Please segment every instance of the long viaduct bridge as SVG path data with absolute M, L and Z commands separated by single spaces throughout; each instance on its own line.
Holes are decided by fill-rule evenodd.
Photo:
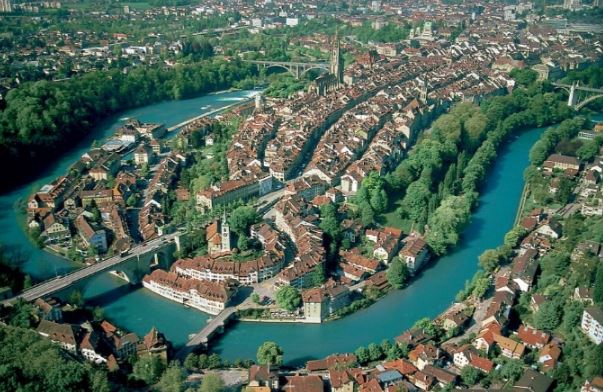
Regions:
M 180 237 L 186 233 L 176 231 L 138 245 L 130 250 L 127 254 L 113 256 L 100 262 L 77 270 L 50 280 L 45 281 L 26 290 L 9 300 L 22 299 L 26 301 L 32 301 L 38 298 L 49 296 L 72 286 L 79 282 L 107 271 L 116 271 L 131 283 L 139 283 L 144 275 L 149 272 L 152 266 L 158 265 L 164 268 L 168 268 L 173 256 L 174 251 L 180 249 Z
M 575 82 L 570 85 L 559 83 L 552 83 L 553 86 L 564 90 L 568 93 L 568 106 L 575 108 L 577 110 L 579 110 L 593 101 L 600 98 L 603 98 L 603 89 L 597 89 L 579 85 L 579 82 Z M 586 92 L 588 94 L 579 94 L 578 91 Z
M 246 60 L 246 62 L 258 65 L 258 67 L 263 68 L 282 68 L 286 70 L 290 73 L 297 79 L 298 79 L 311 69 L 320 69 L 328 71 L 331 69 L 331 62 L 319 62 L 315 63 L 309 62 L 298 62 L 276 61 L 252 60 Z

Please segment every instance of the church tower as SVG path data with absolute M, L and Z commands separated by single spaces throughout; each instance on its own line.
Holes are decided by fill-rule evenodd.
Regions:
M 343 70 L 344 72 L 343 57 L 341 51 L 338 30 L 333 43 L 330 62 L 330 72 L 335 75 L 339 83 L 343 83 Z
M 221 238 L 222 246 L 221 244 L 222 249 L 221 249 L 223 252 L 232 250 L 231 249 L 231 238 L 229 226 L 226 218 L 226 214 L 224 214 L 222 220 L 220 227 L 221 225 Z

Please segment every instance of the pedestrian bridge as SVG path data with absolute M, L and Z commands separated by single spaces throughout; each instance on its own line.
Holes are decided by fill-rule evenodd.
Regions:
M 167 268 L 173 259 L 173 252 L 180 249 L 180 238 L 184 233 L 177 231 L 138 245 L 130 250 L 127 254 L 114 256 L 94 264 L 38 284 L 24 291 L 12 299 L 22 299 L 26 301 L 32 301 L 38 298 L 49 296 L 68 288 L 84 280 L 108 271 L 115 271 L 131 283 L 136 284 L 140 282 L 145 274 L 149 273 L 151 267 L 157 265 Z
M 180 349 L 176 355 L 177 359 L 184 360 L 188 354 L 192 352 L 199 347 L 205 347 L 213 336 L 217 333 L 223 333 L 225 324 L 236 314 L 236 307 L 232 306 L 226 308 L 216 316 L 187 342 L 185 346 Z

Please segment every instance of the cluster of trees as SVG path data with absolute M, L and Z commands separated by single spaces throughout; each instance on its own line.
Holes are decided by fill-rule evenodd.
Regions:
M 23 84 L 9 91 L 5 99 L 5 107 L 0 113 L 0 164 L 7 166 L 18 164 L 22 169 L 19 175 L 7 173 L 3 186 L 23 177 L 23 172 L 39 169 L 39 164 L 52 155 L 72 145 L 86 136 L 94 125 L 108 115 L 126 109 L 164 100 L 184 98 L 231 87 L 241 80 L 257 74 L 256 68 L 250 64 L 237 61 L 230 62 L 213 60 L 194 64 L 178 66 L 173 69 L 137 68 L 126 74 L 119 71 L 93 72 L 81 77 L 62 82 L 41 81 Z
M 393 23 L 388 23 L 379 29 L 375 29 L 370 22 L 366 22 L 360 27 L 352 28 L 350 34 L 355 35 L 356 39 L 364 43 L 371 42 L 382 42 L 380 43 L 391 42 L 396 43 L 406 39 L 412 26 L 408 25 L 400 26 Z
M 360 365 L 365 365 L 371 362 L 378 361 L 383 359 L 394 360 L 408 355 L 409 349 L 408 345 L 400 344 L 385 339 L 379 344 L 371 343 L 366 347 L 359 347 L 355 350 L 355 354 Z
M 385 187 L 385 180 L 376 172 L 371 172 L 362 182 L 361 186 L 358 190 L 357 194 L 354 199 L 355 204 L 358 206 L 362 223 L 366 226 L 372 225 L 375 221 L 375 217 L 384 212 L 388 206 L 388 196 Z
M 250 226 L 260 221 L 260 217 L 257 212 L 256 209 L 250 206 L 241 206 L 234 209 L 228 219 L 228 222 L 231 229 L 237 236 L 237 248 L 241 251 L 247 251 L 252 245 L 249 235 L 249 230 Z

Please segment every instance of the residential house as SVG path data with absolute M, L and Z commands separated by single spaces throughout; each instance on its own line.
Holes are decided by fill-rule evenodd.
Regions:
M 550 339 L 550 335 L 546 334 L 546 333 L 525 325 L 521 325 L 517 332 L 517 337 L 528 347 L 535 349 L 540 349 L 544 347 L 548 343 Z
M 552 154 L 547 158 L 543 164 L 544 170 L 551 172 L 555 169 L 564 170 L 570 169 L 580 171 L 580 162 L 574 157 L 564 155 L 560 154 Z
M 59 344 L 64 349 L 73 353 L 77 352 L 78 346 L 78 342 L 80 341 L 81 333 L 79 327 L 65 323 L 59 323 L 48 320 L 42 320 L 36 329 L 39 334 L 49 339 L 53 342 Z
M 350 292 L 347 286 L 341 285 L 333 285 L 305 290 L 302 294 L 303 306 L 305 319 L 307 322 L 318 323 L 348 304 L 350 300 Z
M 594 305 L 587 308 L 583 311 L 581 322 L 581 329 L 593 343 L 597 344 L 601 344 L 603 341 L 603 309 L 596 305 Z
M 38 310 L 38 314 L 41 319 L 46 320 L 58 322 L 62 321 L 63 316 L 62 311 L 60 304 L 57 300 L 53 298 L 47 299 L 37 298 L 34 303 Z
M 573 298 L 573 300 L 581 302 L 587 305 L 593 305 L 594 303 L 593 297 L 594 289 L 592 288 L 576 287 L 574 291 Z
M 533 285 L 535 280 L 539 265 L 537 258 L 538 252 L 532 249 L 528 249 L 527 251 L 513 260 L 512 272 L 513 280 L 518 286 L 521 291 L 525 292 L 529 292 Z
M 265 365 L 253 365 L 248 369 L 249 381 L 249 386 L 254 387 L 266 387 L 270 390 L 278 390 L 280 385 L 279 380 L 279 376 L 277 372 L 273 370 L 271 370 L 269 366 Z
M 581 389 L 580 392 L 603 392 L 603 377 L 597 376 L 590 380 L 586 380 Z
M 549 220 L 536 229 L 536 233 L 542 236 L 547 237 L 551 239 L 560 239 L 562 232 L 562 228 L 559 222 L 553 220 Z
M 542 348 L 538 354 L 538 363 L 542 365 L 542 370 L 547 371 L 555 369 L 557 365 L 558 360 L 561 354 L 561 349 L 556 344 L 551 342 L 546 345 Z
M 141 144 L 138 148 L 135 149 L 134 154 L 134 161 L 136 165 L 140 166 L 144 165 L 148 165 L 152 163 L 153 157 L 153 151 L 150 147 L 145 144 Z
M 513 390 L 521 391 L 525 390 L 531 392 L 547 392 L 552 391 L 553 379 L 542 374 L 528 367 L 524 372 L 522 376 L 513 387 Z
M 331 392 L 354 392 L 354 379 L 350 375 L 347 370 L 343 370 L 329 369 L 329 379 L 331 388 Z
M 324 392 L 324 385 L 321 377 L 313 375 L 302 376 L 300 375 L 293 376 L 286 376 L 284 385 L 281 387 L 281 391 L 286 392 Z
M 162 333 L 158 331 L 155 327 L 152 327 L 148 334 L 138 343 L 137 349 L 137 353 L 138 357 L 150 355 L 156 356 L 164 360 L 167 365 L 169 351 L 170 349 L 170 344 Z
M 419 344 L 418 346 L 409 352 L 408 357 L 412 364 L 418 368 L 419 370 L 423 370 L 427 365 L 433 365 L 440 360 L 440 349 L 430 344 Z
M 426 243 L 422 237 L 416 233 L 413 233 L 403 240 L 404 246 L 398 255 L 401 261 L 405 263 L 411 273 L 414 274 L 429 260 L 429 252 Z
M 442 388 L 451 385 L 455 385 L 457 381 L 457 375 L 441 368 L 434 366 L 430 365 L 426 365 L 422 370 L 422 372 L 434 378 Z
M 68 223 L 60 219 L 53 213 L 49 213 L 43 220 L 44 230 L 41 235 L 46 238 L 46 242 L 56 242 L 63 241 L 71 239 L 71 234 Z
M 506 357 L 513 359 L 521 359 L 523 355 L 526 347 L 522 344 L 504 336 L 498 334 L 494 334 L 494 339 L 496 343 L 501 350 L 501 354 Z
M 106 234 L 105 230 L 101 229 L 97 230 L 93 229 L 86 219 L 83 214 L 77 217 L 75 221 L 75 226 L 81 238 L 86 246 L 93 247 L 99 252 L 104 253 L 107 249 L 107 241 Z

